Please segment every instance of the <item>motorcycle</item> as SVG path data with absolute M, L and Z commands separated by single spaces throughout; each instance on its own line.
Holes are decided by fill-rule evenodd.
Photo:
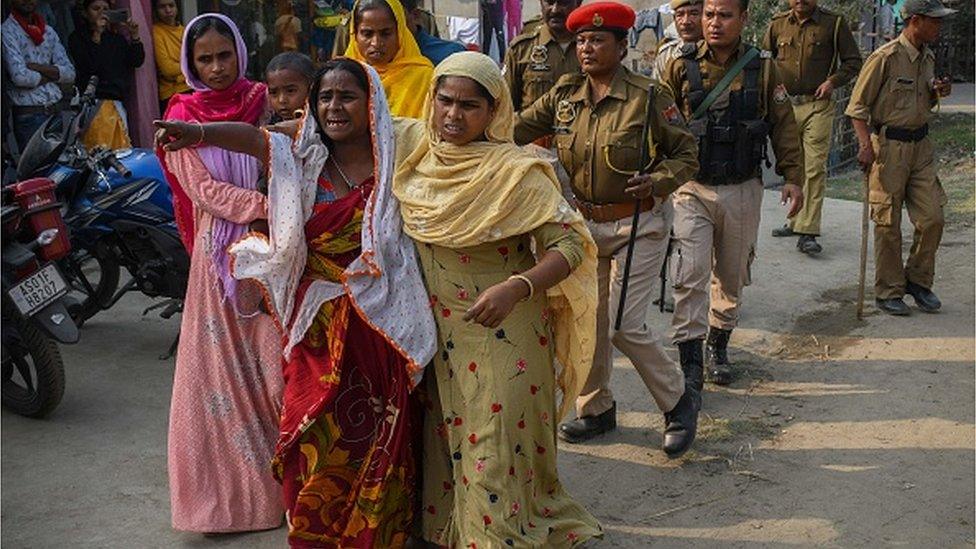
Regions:
M 3 405 L 21 415 L 34 418 L 45 417 L 55 409 L 62 399 L 65 386 L 64 365 L 56 342 L 69 344 L 78 342 L 80 332 L 69 313 L 68 284 L 55 263 L 70 254 L 70 240 L 55 197 L 53 182 L 48 179 L 38 178 L 22 181 L 3 188 L 0 209 L 0 226 L 2 230 L 2 306 L 0 380 L 0 395 Z
M 94 77 L 85 92 L 77 98 L 73 109 L 50 118 L 29 140 L 17 164 L 18 179 L 43 175 L 55 182 L 58 196 L 63 202 L 63 216 L 71 231 L 72 253 L 61 261 L 61 265 L 74 291 L 79 294 L 80 305 L 75 314 L 78 321 L 83 322 L 101 310 L 110 308 L 128 292 L 137 290 L 150 297 L 165 299 L 145 310 L 163 309 L 160 316 L 167 318 L 181 311 L 189 270 L 189 257 L 180 240 L 173 210 L 172 195 L 161 166 L 153 150 L 140 148 L 109 150 L 99 147 L 89 150 L 78 140 L 95 110 L 94 90 L 96 83 Z M 122 267 L 129 274 L 129 280 L 119 287 Z

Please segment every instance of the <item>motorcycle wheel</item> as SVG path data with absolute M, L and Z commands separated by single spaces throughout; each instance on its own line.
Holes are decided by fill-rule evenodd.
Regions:
M 76 300 L 78 304 L 68 308 L 73 319 L 80 328 L 84 322 L 109 305 L 118 287 L 120 278 L 120 265 L 103 244 L 99 244 L 93 250 L 79 249 L 72 251 L 72 255 L 66 262 L 65 273 L 73 290 L 68 295 Z
M 57 344 L 31 322 L 22 318 L 14 318 L 4 315 L 3 322 L 10 322 L 19 334 L 19 338 L 11 338 L 11 343 L 2 345 L 2 363 L 0 363 L 0 395 L 3 406 L 20 415 L 33 418 L 42 418 L 50 414 L 62 400 L 65 387 L 65 376 L 63 363 Z

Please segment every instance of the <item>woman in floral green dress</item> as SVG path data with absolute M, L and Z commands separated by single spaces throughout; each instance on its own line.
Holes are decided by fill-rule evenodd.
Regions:
M 570 547 L 603 533 L 597 520 L 567 494 L 557 477 L 555 426 L 565 406 L 557 406 L 557 392 L 561 392 L 563 405 L 571 405 L 587 373 L 592 356 L 596 313 L 595 247 L 579 214 L 562 198 L 552 167 L 512 143 L 512 103 L 496 64 L 481 53 L 454 54 L 437 67 L 424 120 L 398 122 L 398 164 L 393 189 L 401 203 L 405 232 L 415 240 L 438 329 L 438 351 L 427 380 L 430 401 L 424 428 L 423 539 L 450 547 Z

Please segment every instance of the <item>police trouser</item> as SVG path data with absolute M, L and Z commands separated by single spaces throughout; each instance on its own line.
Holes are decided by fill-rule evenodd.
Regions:
M 869 199 L 874 222 L 875 270 L 875 297 L 879 299 L 901 298 L 904 294 L 906 282 L 910 281 L 927 289 L 933 285 L 936 252 L 940 244 L 944 223 L 943 207 L 946 202 L 946 195 L 937 177 L 931 140 L 927 137 L 918 142 L 904 142 L 871 135 L 877 156 L 869 176 Z M 902 264 L 901 212 L 904 203 L 915 229 L 907 263 Z
M 625 306 L 620 331 L 612 331 L 617 311 L 632 219 L 628 217 L 617 221 L 601 223 L 588 222 L 588 227 L 598 247 L 598 287 L 597 342 L 592 368 L 577 402 L 578 417 L 597 415 L 610 409 L 614 400 L 609 384 L 613 366 L 611 343 L 631 361 L 661 411 L 666 412 L 674 408 L 684 391 L 684 378 L 679 366 L 667 355 L 660 340 L 653 335 L 646 322 L 655 287 L 666 252 L 673 213 L 670 201 L 665 201 L 650 211 L 641 214 L 636 237 Z
M 672 339 L 675 343 L 704 338 L 710 325 L 721 329 L 732 329 L 737 325 L 742 288 L 750 283 L 750 269 L 755 253 L 763 193 L 762 183 L 757 177 L 735 185 L 709 186 L 693 181 L 686 182 L 672 196 L 675 211 L 673 252 L 670 265 L 675 304 L 672 322 Z
M 789 225 L 795 233 L 811 235 L 820 235 L 822 207 L 827 179 L 826 166 L 828 158 L 834 117 L 834 101 L 827 99 L 794 105 L 793 109 L 801 136 L 801 144 L 804 157 L 805 175 L 803 189 L 804 203 L 798 214 L 789 220 Z

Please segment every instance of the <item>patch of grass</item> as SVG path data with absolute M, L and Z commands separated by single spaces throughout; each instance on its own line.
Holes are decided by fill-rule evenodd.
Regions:
M 948 197 L 948 202 L 945 209 L 947 223 L 972 226 L 976 210 L 976 193 L 974 193 L 974 178 L 976 178 L 976 164 L 973 159 L 976 148 L 976 133 L 974 129 L 976 118 L 973 114 L 964 113 L 936 114 L 931 125 L 931 137 L 935 150 L 938 175 Z M 829 179 L 826 193 L 827 197 L 846 200 L 861 201 L 863 193 L 863 175 L 858 171 L 852 171 Z
M 776 429 L 760 420 L 756 419 L 742 419 L 712 418 L 702 415 L 700 419 L 697 435 L 698 440 L 711 443 L 726 442 L 740 438 L 768 438 L 775 434 Z

